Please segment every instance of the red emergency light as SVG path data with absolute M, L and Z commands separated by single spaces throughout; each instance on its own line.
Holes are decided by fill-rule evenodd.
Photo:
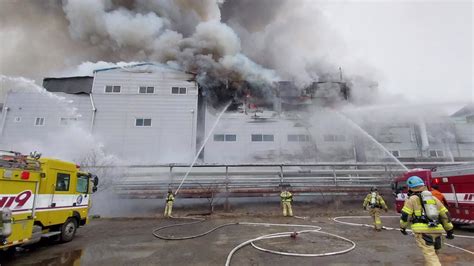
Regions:
M 437 178 L 433 180 L 434 182 L 434 184 L 439 184 L 440 182 L 441 181 Z
M 21 173 L 21 179 L 26 180 L 28 180 L 30 177 L 30 172 L 24 171 Z

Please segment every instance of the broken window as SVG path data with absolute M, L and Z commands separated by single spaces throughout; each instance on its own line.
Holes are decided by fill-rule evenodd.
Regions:
M 149 127 L 153 124 L 151 124 L 152 119 L 148 118 L 137 118 L 136 121 L 135 126 L 140 127 Z

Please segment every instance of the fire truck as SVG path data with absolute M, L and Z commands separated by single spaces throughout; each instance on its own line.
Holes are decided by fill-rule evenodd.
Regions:
M 406 181 L 410 176 L 416 175 L 423 179 L 429 191 L 433 185 L 437 185 L 440 191 L 444 196 L 447 202 L 448 206 L 446 206 L 451 214 L 453 223 L 460 225 L 470 224 L 474 224 L 474 164 L 464 164 L 452 166 L 440 167 L 432 169 L 413 169 L 395 178 L 392 184 L 392 188 L 396 197 L 396 209 L 400 213 L 408 192 Z
M 35 152 L 27 156 L 16 152 L 2 151 L 0 155 L 0 251 L 6 251 L 12 247 L 30 245 L 38 242 L 43 238 L 54 238 L 62 242 L 68 242 L 74 238 L 77 228 L 88 223 L 88 212 L 91 205 L 91 194 L 97 190 L 98 180 L 97 176 L 81 171 L 76 164 L 51 158 L 41 158 L 41 154 Z

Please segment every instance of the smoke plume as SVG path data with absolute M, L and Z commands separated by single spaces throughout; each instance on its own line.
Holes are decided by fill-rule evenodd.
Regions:
M 318 4 L 312 1 L 268 0 L 204 0 L 200 1 L 188 0 L 66 0 L 28 1 L 2 1 L 0 11 L 1 37 L 5 46 L 0 56 L 1 61 L 0 72 L 5 75 L 19 75 L 34 78 L 38 83 L 43 76 L 57 75 L 85 62 L 149 61 L 172 65 L 197 74 L 202 86 L 216 87 L 226 84 L 228 80 L 244 80 L 251 83 L 268 84 L 281 79 L 294 81 L 300 87 L 309 85 L 313 81 L 339 79 L 338 66 L 346 59 L 344 43 L 331 28 L 324 15 L 318 8 Z M 344 79 L 349 82 L 357 73 L 345 73 Z

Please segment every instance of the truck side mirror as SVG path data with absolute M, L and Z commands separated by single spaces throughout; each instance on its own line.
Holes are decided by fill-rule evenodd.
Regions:
M 95 175 L 93 175 L 93 184 L 96 188 L 98 186 L 99 182 L 99 180 L 97 176 Z
M 97 188 L 95 185 L 92 189 L 92 191 L 94 194 L 97 190 Z

